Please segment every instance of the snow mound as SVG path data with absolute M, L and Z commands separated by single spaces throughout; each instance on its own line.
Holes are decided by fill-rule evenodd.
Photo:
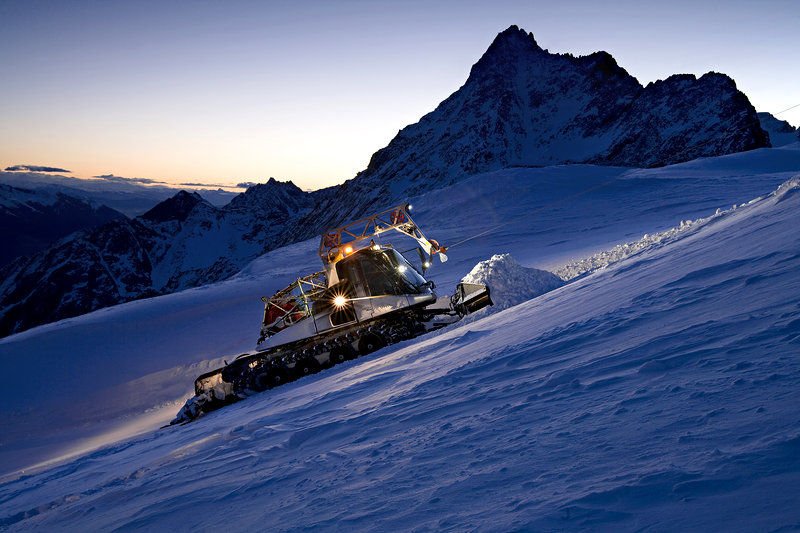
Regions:
M 554 274 L 548 271 L 525 267 L 519 264 L 510 254 L 494 254 L 490 259 L 479 262 L 461 281 L 467 283 L 486 284 L 490 289 L 492 299 L 495 305 L 495 310 L 505 309 L 536 297 L 564 285 L 564 281 Z

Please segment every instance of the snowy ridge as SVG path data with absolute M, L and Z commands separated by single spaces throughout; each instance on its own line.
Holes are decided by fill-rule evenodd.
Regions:
M 800 239 L 796 226 L 800 197 L 797 179 L 770 194 L 684 234 L 682 238 L 656 246 L 528 302 L 442 334 L 406 342 L 212 414 L 187 426 L 147 434 L 0 486 L 1 524 L 12 530 L 51 529 L 205 528 L 295 530 L 464 530 L 491 527 L 501 530 L 648 529 L 788 530 L 800 522 L 796 498 L 800 485 L 800 418 L 795 405 L 800 386 L 800 309 L 797 304 Z

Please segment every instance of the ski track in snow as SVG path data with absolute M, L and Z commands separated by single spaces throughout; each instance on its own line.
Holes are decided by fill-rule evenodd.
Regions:
M 229 407 L 186 426 L 149 431 L 0 485 L 0 528 L 23 529 L 258 529 L 297 531 L 311 528 L 344 530 L 677 529 L 768 530 L 800 527 L 800 415 L 796 409 L 800 347 L 800 236 L 797 232 L 800 194 L 795 181 L 772 194 L 667 234 L 666 238 L 623 249 L 586 267 L 593 272 L 535 299 L 487 317 L 392 347 Z M 99 335 L 111 323 L 118 338 L 151 322 L 160 323 L 152 345 L 171 338 L 164 361 L 146 357 L 126 367 L 108 393 L 145 397 L 127 415 L 166 401 L 162 385 L 172 384 L 166 398 L 179 399 L 195 375 L 214 364 L 185 356 L 205 344 L 208 355 L 219 357 L 249 348 L 242 320 L 256 332 L 260 305 L 243 302 L 265 286 L 265 274 L 278 286 L 307 264 L 317 243 L 307 242 L 258 259 L 232 281 L 155 300 L 172 311 L 152 318 L 152 303 L 135 302 L 27 332 L 0 342 L 4 364 L 17 363 L 34 345 L 73 343 L 84 352 L 75 335 Z M 579 167 L 590 182 L 622 176 L 590 198 L 600 204 L 596 212 L 577 214 L 557 203 L 538 213 L 536 223 L 509 225 L 462 250 L 472 258 L 447 262 L 439 286 L 451 284 L 467 271 L 460 263 L 504 249 L 502 243 L 522 242 L 515 258 L 551 239 L 553 252 L 539 255 L 543 263 L 630 238 L 629 232 L 659 234 L 662 219 L 681 220 L 715 212 L 721 199 L 713 193 L 727 177 L 714 168 L 731 164 L 725 157 L 682 165 L 686 175 L 703 168 L 705 182 L 669 177 L 674 168 L 634 171 Z M 761 195 L 788 176 L 781 162 L 786 153 L 773 149 L 766 165 L 762 151 L 742 155 L 733 170 L 747 177 L 728 183 L 740 192 L 761 189 L 736 203 Z M 492 191 L 486 191 L 480 228 L 439 224 L 450 243 L 497 223 L 506 213 L 526 213 L 522 205 L 487 217 Z M 579 170 L 566 167 L 492 172 L 498 187 L 536 177 L 561 179 Z M 29 441 L 50 450 L 35 421 L 0 448 L 20 447 Z M 660 199 L 615 211 L 602 208 L 618 203 L 628 186 Z M 89 369 L 81 383 L 48 384 L 73 401 L 86 382 L 106 377 Z M 414 201 L 422 227 L 440 227 L 426 222 L 436 197 Z M 466 205 L 482 193 L 469 187 L 451 203 Z M 691 190 L 696 195 L 683 205 L 671 205 L 672 197 Z M 542 236 L 538 229 L 552 227 L 562 221 L 563 233 Z M 66 406 L 64 414 L 89 425 L 76 407 Z M 4 428 L 21 420 L 4 406 Z M 227 327 L 242 340 L 219 338 Z M 223 325 L 202 322 L 204 316 L 227 320 Z M 643 182 L 640 172 L 666 184 Z M 120 413 L 110 394 L 108 411 Z M 43 385 L 34 392 L 45 397 L 50 391 Z M 235 303 L 220 296 L 236 292 Z M 10 408 L 25 411 L 22 400 Z M 102 366 L 101 349 L 93 361 Z

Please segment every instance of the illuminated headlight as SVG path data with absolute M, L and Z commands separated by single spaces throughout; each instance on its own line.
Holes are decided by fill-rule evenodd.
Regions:
M 349 245 L 345 247 L 344 252 L 347 256 L 347 254 L 351 254 L 353 251 L 353 250 L 352 246 L 349 246 Z
M 340 295 L 334 298 L 333 302 L 336 307 L 342 307 L 346 305 L 347 301 L 347 300 L 344 296 Z
M 406 271 L 407 267 L 404 265 L 399 265 L 397 268 L 397 269 L 400 273 L 404 273 Z
M 427 261 L 423 262 L 423 268 L 427 269 L 428 268 L 431 266 L 431 263 Z

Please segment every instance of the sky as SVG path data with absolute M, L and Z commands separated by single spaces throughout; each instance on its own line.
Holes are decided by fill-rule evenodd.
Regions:
M 509 0 L 475 1 L 197 1 L 189 2 L 0 0 L 0 165 L 46 165 L 70 169 L 78 178 L 105 174 L 167 181 L 233 184 L 245 181 L 291 180 L 306 190 L 341 183 L 366 167 L 372 154 L 387 144 L 401 128 L 416 121 L 464 83 L 471 68 L 498 33 L 513 23 L 533 33 L 540 46 L 552 51 L 581 55 L 604 49 L 643 84 L 677 73 L 703 74 L 711 69 L 731 75 L 759 111 L 777 112 L 800 103 L 800 71 L 796 45 L 800 40 L 800 3 L 794 0 L 562 1 Z M 800 126 L 799 106 L 778 116 Z

